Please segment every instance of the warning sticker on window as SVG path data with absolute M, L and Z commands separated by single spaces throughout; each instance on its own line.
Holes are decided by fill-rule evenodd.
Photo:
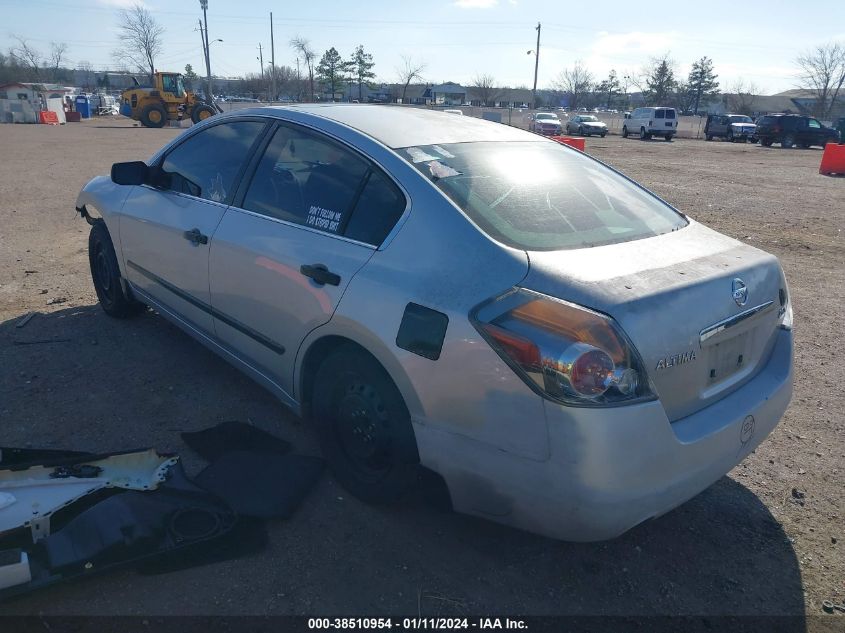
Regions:
M 342 217 L 342 212 L 332 211 L 312 204 L 309 210 L 306 220 L 306 224 L 322 230 L 337 233 Z

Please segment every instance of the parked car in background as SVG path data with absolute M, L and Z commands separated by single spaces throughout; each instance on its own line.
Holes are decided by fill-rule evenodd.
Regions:
M 793 114 L 770 114 L 758 118 L 756 125 L 756 135 L 762 145 L 767 147 L 779 142 L 782 148 L 791 148 L 795 146 L 803 148 L 808 148 L 815 145 L 822 147 L 829 142 L 838 142 L 839 134 L 835 129 L 824 126 L 821 122 L 812 117 Z
M 756 126 L 750 116 L 738 114 L 725 114 L 723 115 L 708 115 L 704 130 L 706 140 L 711 142 L 714 137 L 721 137 L 731 142 L 746 141 L 756 142 Z
M 635 109 L 625 121 L 622 130 L 622 137 L 627 138 L 629 134 L 638 134 L 642 140 L 649 140 L 654 136 L 663 136 L 667 142 L 677 133 L 678 118 L 675 108 L 667 107 L 642 107 Z
M 839 143 L 845 143 L 845 117 L 841 117 L 835 121 L 833 127 L 838 131 L 839 135 Z
M 778 424 L 792 391 L 792 313 L 786 280 L 776 257 L 698 224 L 631 180 L 588 155 L 529 132 L 469 117 L 444 117 L 433 111 L 368 105 L 317 105 L 246 109 L 210 118 L 186 131 L 144 162 L 117 163 L 108 177 L 93 178 L 80 192 L 75 206 L 90 223 L 89 260 L 95 290 L 103 310 L 113 318 L 139 314 L 145 303 L 241 370 L 311 422 L 336 480 L 359 498 L 372 502 L 393 502 L 417 485 L 423 467 L 441 476 L 454 509 L 559 538 L 583 541 L 607 539 L 669 511 L 710 486 L 755 450 Z
M 593 115 L 586 115 L 582 114 L 573 117 L 567 121 L 565 128 L 567 134 L 576 134 L 580 136 L 589 136 L 598 135 L 602 137 L 606 136 L 608 129 L 606 124 Z
M 529 131 L 548 136 L 560 135 L 562 130 L 561 122 L 556 114 L 548 112 L 538 112 L 529 116 Z

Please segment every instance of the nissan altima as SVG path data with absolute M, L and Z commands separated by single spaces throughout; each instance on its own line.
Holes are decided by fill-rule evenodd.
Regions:
M 750 453 L 776 426 L 790 400 L 792 387 L 792 312 L 786 280 L 776 257 L 703 226 L 608 166 L 570 147 L 511 126 L 421 109 L 388 106 L 328 104 L 244 110 L 210 118 L 186 131 L 147 161 L 114 164 L 110 177 L 96 177 L 81 190 L 76 207 L 88 221 L 91 274 L 100 305 L 112 317 L 128 317 L 151 307 L 259 382 L 313 424 L 336 479 L 367 502 L 392 502 L 414 486 L 425 468 L 443 478 L 454 509 L 562 539 L 588 541 L 610 538 L 672 509 L 711 485 Z

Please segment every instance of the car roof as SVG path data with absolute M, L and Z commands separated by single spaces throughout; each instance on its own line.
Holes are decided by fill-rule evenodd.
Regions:
M 398 105 L 344 104 L 298 104 L 287 106 L 261 107 L 233 111 L 231 115 L 252 115 L 259 114 L 319 125 L 320 121 L 332 121 L 354 129 L 392 148 L 439 144 L 485 141 L 543 141 L 536 135 L 517 128 L 472 117 L 456 117 L 444 112 Z

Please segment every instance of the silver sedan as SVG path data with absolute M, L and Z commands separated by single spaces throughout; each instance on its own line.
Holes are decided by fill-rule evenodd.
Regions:
M 443 478 L 454 509 L 559 538 L 586 541 L 611 538 L 682 503 L 709 486 L 747 456 L 776 426 L 790 399 L 792 388 L 792 312 L 785 278 L 776 257 L 700 225 L 595 158 L 532 133 L 490 122 L 419 109 L 366 105 L 318 105 L 244 110 L 215 117 L 187 131 L 145 162 L 121 163 L 83 188 L 76 206 L 92 225 L 88 246 L 95 290 L 106 313 L 125 318 L 150 306 L 259 382 L 314 424 L 335 477 L 356 496 L 374 502 L 393 501 L 417 484 L 422 466 Z

